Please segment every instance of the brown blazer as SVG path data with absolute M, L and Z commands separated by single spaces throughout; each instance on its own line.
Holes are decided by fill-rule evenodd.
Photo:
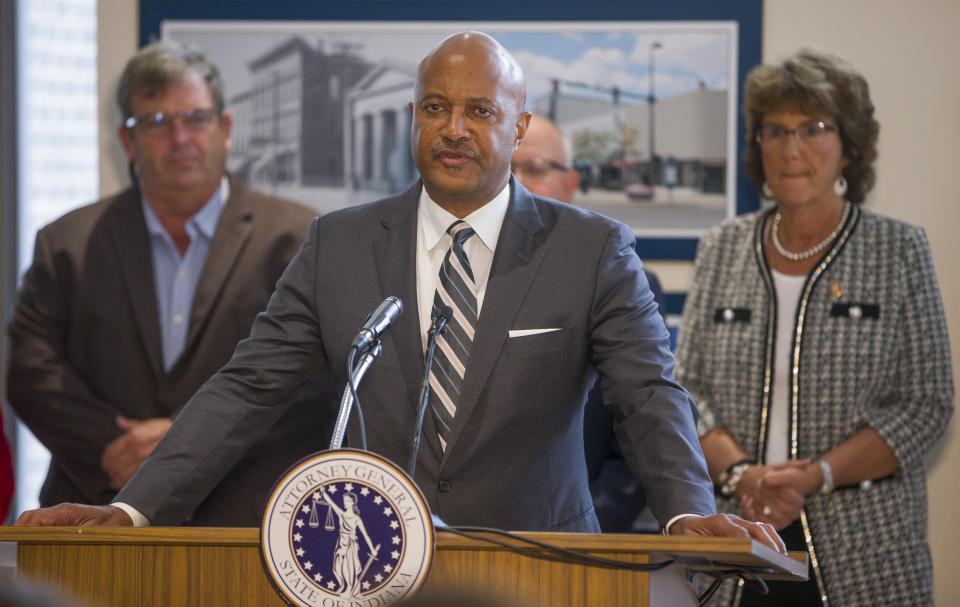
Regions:
M 52 454 L 52 462 L 39 499 L 44 506 L 66 501 L 104 504 L 116 495 L 99 463 L 103 448 L 120 434 L 114 421 L 117 414 L 137 419 L 176 415 L 197 389 L 229 359 L 237 343 L 247 335 L 255 315 L 263 310 L 280 274 L 300 246 L 314 212 L 298 204 L 258 193 L 232 180 L 230 197 L 223 209 L 193 303 L 185 351 L 169 372 L 164 372 L 150 247 L 138 191 L 134 188 L 69 213 L 41 230 L 37 235 L 33 263 L 25 276 L 9 331 L 11 348 L 8 371 L 8 398 L 15 411 Z M 213 525 L 257 525 L 271 483 L 296 459 L 325 445 L 331 424 L 322 420 L 321 407 L 306 401 L 294 416 L 297 425 L 280 420 L 240 461 L 192 515 L 191 523 Z M 303 432 L 304 421 L 313 422 L 312 432 Z

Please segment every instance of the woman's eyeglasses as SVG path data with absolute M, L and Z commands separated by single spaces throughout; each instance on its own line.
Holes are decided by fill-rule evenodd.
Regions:
M 764 124 L 757 133 L 756 138 L 757 142 L 766 147 L 784 145 L 789 135 L 795 135 L 798 142 L 803 145 L 808 145 L 823 141 L 828 133 L 837 133 L 839 128 L 821 121 L 812 121 L 800 125 L 793 129 L 788 129 L 778 124 Z

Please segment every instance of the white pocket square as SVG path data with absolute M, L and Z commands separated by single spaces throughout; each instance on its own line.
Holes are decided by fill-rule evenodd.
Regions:
M 510 338 L 534 335 L 539 334 L 552 332 L 559 331 L 561 328 L 545 328 L 543 329 L 535 329 L 513 330 L 508 330 L 508 337 Z

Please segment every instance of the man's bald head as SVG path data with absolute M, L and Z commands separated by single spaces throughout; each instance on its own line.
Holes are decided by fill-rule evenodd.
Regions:
M 445 62 L 451 66 L 480 61 L 486 62 L 500 77 L 500 81 L 505 87 L 513 91 L 518 102 L 518 109 L 522 109 L 526 100 L 526 87 L 522 70 L 514 57 L 494 38 L 482 32 L 474 31 L 467 31 L 453 34 L 439 43 L 419 64 L 415 89 L 415 97 L 419 97 L 424 74 L 440 62 Z
M 531 120 L 522 144 L 514 153 L 512 161 L 513 170 L 518 180 L 532 193 L 566 202 L 571 202 L 580 180 L 579 174 L 572 166 L 573 159 L 572 148 L 569 141 L 551 121 L 545 117 L 534 115 Z
M 522 72 L 514 58 L 494 39 L 480 32 L 463 32 L 449 37 L 432 50 L 419 66 L 414 100 L 410 105 L 413 118 L 411 140 L 412 153 L 427 192 L 433 200 L 458 217 L 463 217 L 492 200 L 508 183 L 510 172 L 510 158 L 525 134 L 530 114 L 524 111 L 525 87 Z
M 528 148 L 535 148 L 550 152 L 545 156 L 567 167 L 573 166 L 573 154 L 572 147 L 569 141 L 551 120 L 543 116 L 533 114 L 524 144 Z

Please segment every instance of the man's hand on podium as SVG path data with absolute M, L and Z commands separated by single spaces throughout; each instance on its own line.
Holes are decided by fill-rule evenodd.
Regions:
M 62 503 L 51 507 L 23 512 L 16 522 L 15 526 L 112 526 L 116 527 L 121 526 L 129 527 L 134 524 L 129 515 L 122 510 L 113 506 L 97 506 L 67 503 Z
M 677 520 L 670 528 L 670 535 L 722 537 L 748 537 L 758 541 L 781 553 L 786 555 L 786 546 L 772 525 L 760 522 L 751 522 L 731 514 L 716 514 L 711 516 L 697 517 L 688 517 Z

